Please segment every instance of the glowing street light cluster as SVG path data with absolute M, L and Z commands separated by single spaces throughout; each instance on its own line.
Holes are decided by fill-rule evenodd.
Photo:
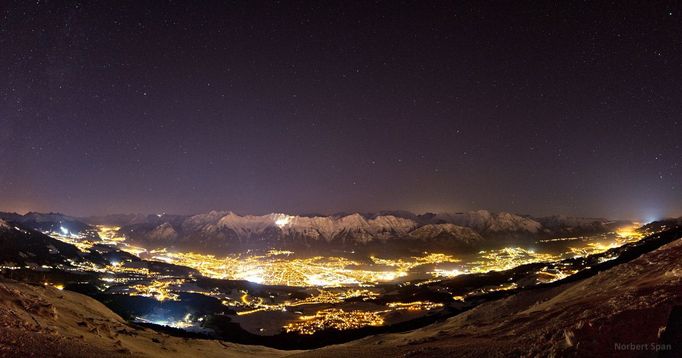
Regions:
M 370 326 L 380 326 L 384 325 L 386 317 L 389 313 L 399 311 L 429 311 L 433 309 L 439 309 L 445 306 L 441 303 L 435 303 L 427 301 L 417 301 L 413 302 L 391 302 L 386 305 L 387 309 L 375 311 L 357 310 L 347 310 L 332 308 L 325 309 L 318 311 L 313 315 L 300 316 L 298 320 L 285 325 L 283 328 L 285 332 L 294 332 L 300 334 L 312 335 L 316 332 L 331 329 L 344 330 L 355 329 Z
M 414 257 L 408 260 L 404 259 L 393 260 L 370 257 L 376 265 L 386 266 L 390 269 L 372 269 L 362 268 L 362 263 L 342 257 L 327 257 L 317 256 L 309 258 L 294 258 L 288 257 L 293 253 L 286 251 L 286 258 L 281 251 L 271 251 L 264 255 L 236 255 L 220 257 L 189 252 L 168 252 L 164 250 L 150 251 L 152 259 L 196 269 L 203 275 L 208 277 L 222 279 L 244 280 L 261 284 L 306 287 L 316 286 L 323 287 L 363 286 L 386 282 L 390 282 L 407 275 L 413 269 L 421 265 L 457 262 L 460 261 L 449 255 L 441 254 L 427 254 L 422 257 Z
M 295 333 L 309 335 L 313 334 L 318 331 L 329 329 L 345 330 L 361 328 L 367 326 L 382 326 L 384 322 L 383 312 L 373 312 L 356 310 L 346 311 L 342 309 L 331 308 L 316 312 L 314 315 L 300 316 L 298 321 L 290 323 L 283 327 L 284 331 L 288 333 Z

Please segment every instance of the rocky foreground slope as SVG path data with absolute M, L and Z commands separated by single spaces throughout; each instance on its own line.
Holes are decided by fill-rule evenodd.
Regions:
M 92 357 L 131 356 L 159 357 L 163 356 L 186 357 L 231 357 L 254 356 L 275 357 L 293 353 L 256 346 L 242 346 L 215 340 L 189 339 L 173 337 L 148 329 L 129 325 L 121 318 L 96 300 L 74 292 L 62 291 L 52 287 L 34 286 L 16 282 L 0 281 L 0 357 Z

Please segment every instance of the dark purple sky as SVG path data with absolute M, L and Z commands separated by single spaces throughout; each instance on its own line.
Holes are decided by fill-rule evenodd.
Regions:
M 160 212 L 189 213 L 226 208 L 242 213 L 368 211 L 391 209 L 426 211 L 488 209 L 540 215 L 555 213 L 640 218 L 682 214 L 682 8 L 661 2 L 463 2 L 284 2 L 280 3 L 203 1 L 199 2 L 96 1 L 74 2 L 21 0 L 0 2 L 0 211 L 52 210 L 82 215 L 121 212 Z

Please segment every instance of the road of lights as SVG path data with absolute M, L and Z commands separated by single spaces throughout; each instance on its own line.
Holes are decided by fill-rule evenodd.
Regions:
M 388 307 L 397 310 L 419 311 L 436 309 L 437 308 L 442 308 L 444 305 L 441 303 L 435 303 L 427 301 L 417 301 L 413 302 L 406 302 L 408 303 L 400 302 L 392 302 L 387 304 Z

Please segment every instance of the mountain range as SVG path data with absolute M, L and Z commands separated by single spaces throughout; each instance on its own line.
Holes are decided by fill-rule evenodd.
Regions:
M 462 249 L 477 249 L 483 246 L 552 237 L 589 235 L 613 231 L 619 226 L 630 224 L 628 221 L 560 216 L 538 217 L 501 212 L 495 213 L 485 210 L 457 213 L 437 213 L 415 214 L 404 211 L 386 211 L 372 214 L 292 215 L 277 213 L 262 215 L 241 215 L 228 211 L 215 211 L 193 215 L 180 215 L 160 214 L 156 215 L 126 214 L 79 218 L 55 213 L 30 213 L 23 215 L 11 213 L 0 213 L 0 219 L 18 223 L 41 232 L 65 230 L 95 239 L 97 235 L 94 225 L 114 225 L 120 227 L 119 232 L 133 243 L 146 247 L 170 247 L 215 252 L 236 252 L 251 249 L 263 249 L 272 248 L 304 250 L 355 249 L 412 251 Z
M 432 249 L 452 249 L 471 248 L 513 240 L 532 240 L 546 237 L 587 235 L 612 231 L 616 228 L 629 222 L 595 218 L 581 218 L 558 216 L 536 218 L 504 212 L 494 213 L 484 210 L 459 213 L 430 213 L 419 215 L 402 211 L 384 212 L 373 214 L 340 214 L 325 216 L 309 216 L 274 213 L 263 215 L 240 215 L 227 211 L 216 211 L 195 215 L 124 215 L 84 218 L 85 222 L 96 224 L 114 224 L 121 227 L 120 232 L 133 241 L 143 245 L 172 245 L 197 249 L 223 250 L 232 251 L 268 247 L 299 249 L 330 248 L 386 248 L 386 243 L 390 242 L 393 248 L 409 247 L 421 250 L 426 247 Z

